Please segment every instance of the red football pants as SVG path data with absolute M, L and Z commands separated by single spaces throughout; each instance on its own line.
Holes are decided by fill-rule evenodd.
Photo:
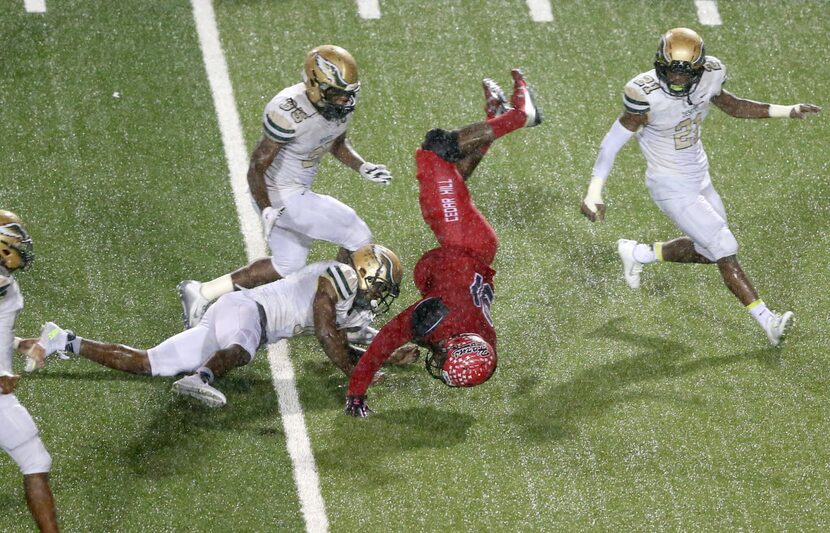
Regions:
M 417 177 L 420 189 L 419 200 L 423 218 L 430 227 L 441 246 L 450 246 L 466 249 L 488 265 L 492 264 L 498 248 L 498 239 L 494 230 L 474 204 L 466 185 L 455 165 L 441 158 L 432 151 L 418 149 L 416 155 Z

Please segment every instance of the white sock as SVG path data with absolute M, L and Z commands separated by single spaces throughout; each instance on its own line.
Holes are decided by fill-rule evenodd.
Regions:
M 651 246 L 639 243 L 635 245 L 633 252 L 634 259 L 640 263 L 644 264 L 648 264 L 656 262 L 657 258 L 655 253 Z
M 231 274 L 227 274 L 211 281 L 203 283 L 201 287 L 201 294 L 208 300 L 212 301 L 223 295 L 234 291 L 234 287 L 231 278 Z
M 751 314 L 762 327 L 766 328 L 768 323 L 773 318 L 773 313 L 769 310 L 764 302 L 759 299 L 746 306 Z

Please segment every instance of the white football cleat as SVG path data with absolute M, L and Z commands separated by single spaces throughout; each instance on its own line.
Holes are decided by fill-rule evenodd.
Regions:
M 514 91 L 511 97 L 511 103 L 514 108 L 523 112 L 526 117 L 525 127 L 533 127 L 539 125 L 543 120 L 542 110 L 536 105 L 533 91 L 526 81 L 521 71 L 515 68 L 511 72 L 514 82 Z
M 776 347 L 780 346 L 784 339 L 789 328 L 792 324 L 794 316 L 793 312 L 788 311 L 780 315 L 773 312 L 772 317 L 768 322 L 766 327 L 764 328 L 770 343 Z
M 485 112 L 488 120 L 505 113 L 509 108 L 507 99 L 503 90 L 493 79 L 485 78 L 482 82 L 485 99 Z
M 634 251 L 637 241 L 625 239 L 619 239 L 617 242 L 617 250 L 623 264 L 623 272 L 624 278 L 630 288 L 637 289 L 640 287 L 640 275 L 643 269 L 643 264 L 637 261 L 634 257 Z
M 199 374 L 193 374 L 184 377 L 173 383 L 172 391 L 178 394 L 195 398 L 207 405 L 211 407 L 220 407 L 226 405 L 227 401 L 225 395 L 220 391 L 209 384 L 204 382 Z
M 56 352 L 62 352 L 66 351 L 70 336 L 74 339 L 74 334 L 70 331 L 62 329 L 56 324 L 52 322 L 46 322 L 43 327 L 39 339 L 28 351 L 25 371 L 30 372 L 45 366 L 45 359 Z
M 177 285 L 177 289 L 183 309 L 182 317 L 184 329 L 186 330 L 191 328 L 198 324 L 205 313 L 211 302 L 204 297 L 201 292 L 202 283 L 192 280 L 185 280 Z

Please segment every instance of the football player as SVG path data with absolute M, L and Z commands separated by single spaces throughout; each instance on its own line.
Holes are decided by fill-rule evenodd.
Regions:
M 349 343 L 368 344 L 376 332 L 368 325 L 376 313 L 384 313 L 398 294 L 403 271 L 397 255 L 380 245 L 367 245 L 352 253 L 348 264 L 331 261 L 314 262 L 285 278 L 256 288 L 223 295 L 211 306 L 197 325 L 170 338 L 153 348 L 144 350 L 81 338 L 51 322 L 46 324 L 39 339 L 20 340 L 19 351 L 27 350 L 42 368 L 46 357 L 58 351 L 71 352 L 111 368 L 132 373 L 157 376 L 172 376 L 183 373 L 190 374 L 173 383 L 173 392 L 194 397 L 213 407 L 226 405 L 224 393 L 212 386 L 213 381 L 234 368 L 248 364 L 261 345 L 298 335 L 314 333 L 331 361 L 348 376 L 364 350 Z M 417 359 L 417 346 L 409 345 L 396 352 L 396 362 L 405 363 Z
M 183 304 L 184 329 L 195 326 L 210 303 L 219 296 L 241 288 L 251 288 L 291 274 L 305 265 L 313 241 L 328 241 L 342 247 L 339 258 L 371 242 L 372 235 L 367 225 L 351 208 L 330 196 L 317 194 L 310 190 L 324 154 L 328 153 L 369 181 L 385 185 L 393 179 L 385 166 L 366 162 L 355 150 L 347 138 L 348 123 L 356 106 L 361 85 L 355 60 L 349 52 L 339 46 L 325 45 L 312 49 L 305 58 L 302 82 L 283 89 L 266 105 L 263 116 L 263 134 L 252 154 L 247 176 L 250 193 L 260 214 L 272 257 L 259 259 L 236 271 L 205 283 L 187 279 L 177 287 Z
M 491 80 L 484 80 L 487 120 L 456 130 L 435 129 L 428 132 L 415 156 L 420 193 L 419 200 L 423 217 L 437 238 L 439 247 L 424 253 L 414 271 L 414 281 L 423 298 L 394 318 L 382 328 L 358 363 L 350 379 L 345 410 L 348 415 L 362 417 L 367 416 L 366 391 L 375 373 L 397 348 L 411 341 L 429 349 L 431 354 L 426 360 L 426 367 L 431 375 L 450 387 L 470 387 L 484 383 L 492 376 L 497 366 L 496 335 L 489 311 L 495 295 L 493 284 L 494 270 L 491 266 L 498 248 L 498 239 L 493 229 L 474 204 L 465 182 L 470 176 L 494 140 L 515 130 L 540 124 L 543 116 L 534 103 L 532 93 L 520 70 L 513 70 L 514 91 L 509 106 L 502 90 Z
M 730 116 L 740 118 L 802 118 L 822 110 L 814 104 L 779 105 L 757 102 L 737 97 L 723 88 L 727 78 L 725 66 L 718 58 L 706 55 L 702 38 L 695 31 L 685 28 L 673 28 L 661 36 L 652 70 L 637 75 L 625 85 L 623 98 L 624 110 L 601 142 L 587 194 L 581 205 L 581 212 L 591 221 L 604 220 L 606 209 L 601 193 L 619 150 L 632 137 L 636 137 L 647 163 L 646 184 L 655 203 L 685 235 L 672 240 L 650 244 L 624 239 L 617 240 L 617 250 L 622 262 L 624 279 L 633 290 L 639 288 L 642 266 L 660 261 L 683 263 L 716 264 L 726 285 L 763 328 L 772 346 L 780 345 L 793 319 L 793 312 L 775 313 L 766 306 L 737 260 L 738 244 L 728 225 L 724 206 L 711 181 L 707 156 L 701 141 L 702 124 L 712 104 Z
M 19 217 L 10 211 L 0 210 L 0 446 L 15 460 L 23 475 L 23 483 L 28 507 L 40 531 L 58 531 L 54 501 L 49 482 L 51 458 L 39 436 L 39 431 L 27 410 L 18 400 L 13 392 L 20 377 L 12 373 L 12 355 L 15 343 L 14 328 L 17 316 L 23 307 L 23 297 L 14 276 L 15 271 L 26 269 L 34 259 L 32 241 Z

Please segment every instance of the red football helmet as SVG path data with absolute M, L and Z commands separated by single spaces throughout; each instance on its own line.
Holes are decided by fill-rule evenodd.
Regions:
M 440 379 L 447 385 L 453 387 L 470 387 L 482 384 L 488 380 L 495 371 L 497 364 L 497 357 L 494 348 L 478 334 L 464 333 L 449 338 L 443 346 L 445 358 L 440 368 L 440 375 L 436 375 L 437 365 L 431 356 L 427 362 L 428 369 L 433 376 Z

